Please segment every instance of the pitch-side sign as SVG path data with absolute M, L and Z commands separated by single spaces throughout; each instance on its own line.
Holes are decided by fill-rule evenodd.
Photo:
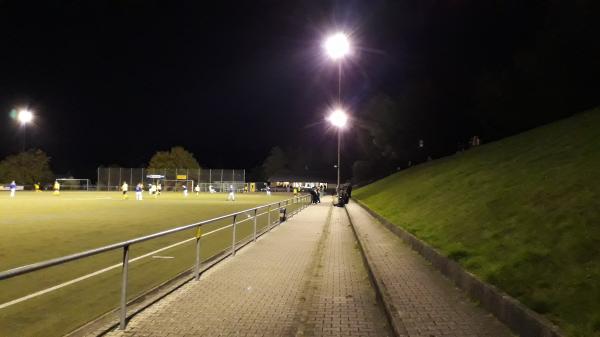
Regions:
M 147 175 L 147 178 L 152 179 L 160 179 L 164 178 L 164 175 L 150 174 L 152 175 Z

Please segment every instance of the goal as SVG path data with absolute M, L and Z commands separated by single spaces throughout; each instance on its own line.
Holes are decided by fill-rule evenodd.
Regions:
M 55 180 L 59 182 L 61 190 L 84 190 L 89 191 L 90 180 L 88 179 L 65 178 L 64 178 L 60 178 Z
M 190 193 L 192 192 L 194 187 L 195 187 L 194 182 L 194 180 L 179 180 L 163 179 L 159 181 L 162 185 L 162 191 L 182 191 L 183 187 L 181 186 L 185 185 Z

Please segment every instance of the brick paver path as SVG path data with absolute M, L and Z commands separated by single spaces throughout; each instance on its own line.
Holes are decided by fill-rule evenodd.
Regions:
M 130 321 L 126 331 L 112 331 L 109 336 L 323 336 L 386 336 L 385 318 L 376 305 L 366 272 L 354 244 L 351 230 L 339 209 L 333 210 L 329 202 L 308 208 L 260 239 L 237 253 L 235 257 L 224 262 L 204 274 L 199 282 L 190 282 L 136 316 Z
M 509 330 L 492 316 L 468 300 L 466 296 L 449 281 L 436 271 L 419 255 L 408 247 L 398 237 L 388 230 L 357 204 L 351 203 L 346 206 L 361 242 L 365 248 L 367 257 L 376 279 L 380 280 L 385 297 L 391 300 L 394 310 L 391 314 L 397 330 L 401 336 L 422 337 L 454 336 L 459 337 L 512 336 Z
M 322 241 L 322 251 L 307 293 L 309 300 L 306 306 L 305 316 L 301 321 L 307 323 L 300 327 L 298 335 L 315 336 L 366 336 L 381 337 L 392 336 L 383 308 L 376 302 L 376 295 L 370 283 L 357 242 L 344 209 L 336 207 L 332 211 L 331 220 L 326 228 L 324 233 L 325 237 Z

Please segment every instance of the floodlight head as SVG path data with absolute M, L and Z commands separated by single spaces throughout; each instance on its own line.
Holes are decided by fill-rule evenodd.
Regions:
M 346 56 L 346 55 L 350 53 L 350 43 L 347 35 L 342 32 L 338 32 L 328 37 L 324 42 L 323 46 L 326 52 L 333 60 L 337 60 L 342 58 Z
M 341 108 L 334 109 L 327 119 L 334 126 L 338 128 L 342 128 L 346 125 L 348 120 L 348 116 L 346 114 Z
M 31 111 L 26 109 L 23 109 L 19 111 L 17 117 L 18 121 L 23 125 L 30 123 L 33 119 L 33 115 Z

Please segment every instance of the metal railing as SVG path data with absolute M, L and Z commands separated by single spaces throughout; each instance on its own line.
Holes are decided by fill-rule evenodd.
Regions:
M 120 308 L 120 314 L 119 329 L 125 329 L 127 322 L 127 303 L 128 271 L 130 246 L 136 244 L 183 231 L 197 228 L 197 233 L 202 226 L 230 218 L 232 219 L 231 224 L 221 227 L 203 235 L 196 235 L 195 250 L 195 262 L 193 268 L 193 274 L 195 281 L 199 280 L 201 260 L 200 253 L 200 238 L 228 228 L 232 228 L 232 238 L 231 249 L 228 255 L 235 256 L 236 250 L 243 245 L 236 245 L 240 242 L 236 240 L 236 232 L 237 226 L 246 221 L 253 220 L 253 232 L 251 241 L 257 241 L 257 220 L 259 216 L 267 214 L 267 225 L 262 233 L 264 233 L 281 223 L 279 215 L 276 222 L 272 222 L 271 213 L 276 210 L 278 215 L 282 209 L 292 205 L 299 206 L 287 216 L 293 216 L 305 208 L 310 204 L 310 195 L 302 195 L 293 198 L 225 215 L 191 224 L 186 225 L 129 240 L 53 259 L 24 266 L 0 272 L 0 281 L 44 269 L 107 252 L 123 248 L 122 262 Z M 238 215 L 253 213 L 251 217 L 238 221 Z M 259 209 L 267 208 L 266 213 L 258 213 Z

